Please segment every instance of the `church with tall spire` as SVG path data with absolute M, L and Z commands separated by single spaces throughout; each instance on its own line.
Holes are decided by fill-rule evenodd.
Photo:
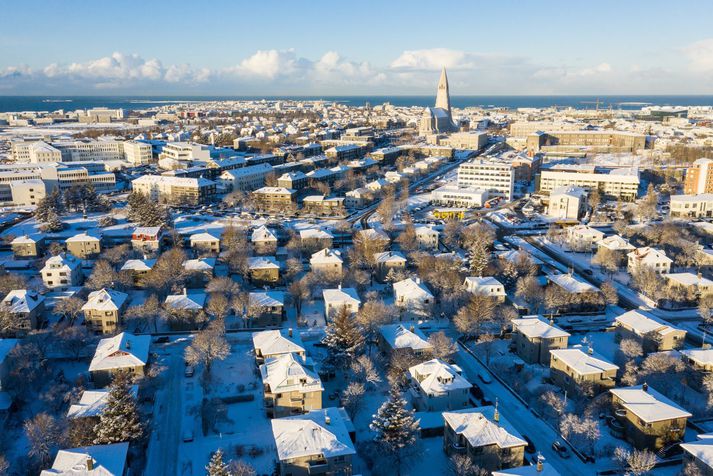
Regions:
M 455 132 L 459 129 L 452 119 L 448 79 L 445 67 L 443 67 L 438 85 L 435 106 L 425 108 L 419 124 L 419 134 L 423 135 L 444 133 L 451 132 Z

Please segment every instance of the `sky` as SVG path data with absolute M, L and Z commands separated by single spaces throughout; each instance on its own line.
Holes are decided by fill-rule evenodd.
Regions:
M 4 3 L 0 17 L 0 95 L 376 95 L 434 94 L 441 67 L 447 67 L 452 95 L 655 94 L 713 94 L 713 1 L 601 0 L 591 2 L 548 0 L 451 1 L 447 0 L 271 1 L 191 1 L 17 0 Z

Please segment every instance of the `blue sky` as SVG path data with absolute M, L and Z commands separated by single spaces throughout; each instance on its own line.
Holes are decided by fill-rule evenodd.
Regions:
M 431 94 L 441 65 L 448 67 L 452 94 L 713 94 L 713 2 L 701 1 L 511 1 L 487 2 L 413 1 L 203 1 L 22 1 L 5 3 L 0 18 L 0 94 L 266 94 Z

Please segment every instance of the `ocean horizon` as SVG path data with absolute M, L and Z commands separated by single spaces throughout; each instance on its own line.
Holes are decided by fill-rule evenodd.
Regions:
M 0 112 L 46 111 L 86 109 L 97 107 L 122 108 L 128 110 L 143 109 L 176 103 L 241 100 L 288 100 L 309 101 L 320 100 L 361 106 L 366 103 L 376 105 L 388 102 L 396 106 L 416 106 L 423 107 L 433 105 L 436 98 L 432 95 L 389 95 L 295 96 L 201 96 L 197 95 L 177 96 L 168 95 L 158 96 L 125 95 L 111 96 L 52 96 L 35 96 L 0 96 Z M 450 97 L 452 106 L 457 108 L 472 107 L 499 107 L 511 109 L 527 107 L 540 108 L 554 106 L 581 109 L 592 109 L 596 107 L 627 110 L 634 110 L 646 106 L 713 106 L 713 95 L 476 95 L 470 96 L 458 95 Z

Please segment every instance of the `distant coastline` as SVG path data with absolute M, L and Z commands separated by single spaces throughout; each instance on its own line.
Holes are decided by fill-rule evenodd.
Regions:
M 233 100 L 312 100 L 336 101 L 342 103 L 360 106 L 368 102 L 372 105 L 376 105 L 388 102 L 396 106 L 431 106 L 435 98 L 431 95 L 419 95 L 391 96 L 381 95 L 357 96 L 170 96 L 69 96 L 0 96 L 0 112 L 21 111 L 52 111 L 60 109 L 71 110 L 98 107 L 121 108 L 129 110 L 143 109 L 176 103 Z M 514 108 L 529 107 L 539 108 L 552 106 L 569 107 L 580 109 L 595 108 L 598 100 L 599 108 L 607 108 L 631 110 L 649 105 L 666 106 L 713 106 L 713 95 L 603 95 L 599 96 L 581 95 L 534 95 L 526 96 L 504 95 L 490 95 L 486 96 L 451 96 L 452 106 L 460 108 L 477 106 Z

